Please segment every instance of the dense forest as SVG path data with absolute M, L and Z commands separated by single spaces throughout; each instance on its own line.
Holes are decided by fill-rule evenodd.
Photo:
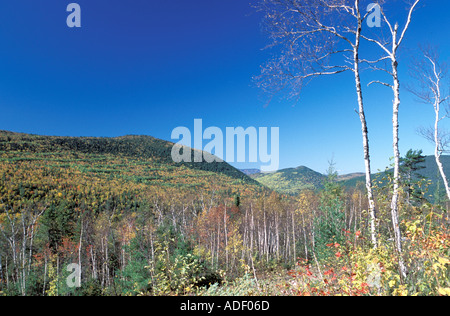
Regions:
M 67 30 L 61 31 L 55 10 L 41 3 L 15 7 L 10 0 L 2 19 L 8 30 L 2 36 L 0 98 L 3 129 L 72 135 L 115 135 L 138 130 L 161 136 L 176 125 L 203 116 L 216 126 L 251 125 L 236 144 L 239 163 L 265 163 L 280 155 L 280 148 L 286 148 L 283 164 L 300 162 L 306 154 L 317 161 L 338 147 L 349 168 L 362 168 L 361 173 L 339 175 L 333 161 L 324 175 L 302 166 L 263 174 L 251 169 L 241 172 L 226 162 L 174 162 L 174 143 L 148 136 L 96 137 L 46 136 L 0 131 L 0 296 L 450 296 L 450 197 L 449 170 L 450 135 L 443 124 L 450 118 L 449 68 L 436 46 L 449 41 L 441 22 L 450 7 L 442 1 L 308 0 L 257 0 L 244 9 L 241 1 L 204 2 L 141 2 L 137 3 L 89 4 L 88 27 L 81 29 L 80 5 L 68 5 Z M 203 149 L 202 158 L 222 155 L 223 135 L 218 127 L 204 129 L 194 120 L 194 157 Z M 248 81 L 261 92 L 266 106 L 282 105 L 279 110 L 255 111 L 256 95 L 246 90 Z M 433 146 L 433 156 L 424 157 L 420 147 L 401 153 L 401 149 L 422 146 L 427 141 Z M 255 34 L 255 20 L 240 21 L 238 16 L 257 16 L 265 41 Z M 391 159 L 384 172 L 372 169 L 383 159 Z M 286 110 L 285 104 L 302 105 L 297 112 Z M 313 80 L 324 80 L 312 88 L 302 97 Z M 413 127 L 423 143 L 414 142 Z M 356 113 L 357 129 L 349 118 Z M 196 140 L 212 139 L 206 146 Z M 424 108 L 412 109 L 417 100 Z M 286 131 L 280 142 L 280 127 Z M 256 54 L 262 47 L 268 54 Z M 358 156 L 351 146 L 359 146 Z M 416 100 L 405 98 L 406 91 Z
M 428 180 L 409 177 L 412 164 L 406 164 L 401 197 L 401 224 L 406 248 L 403 254 L 409 272 L 406 280 L 399 274 L 388 205 L 392 174 L 386 173 L 377 189 L 378 228 L 381 247 L 374 249 L 368 235 L 367 203 L 364 187 L 345 188 L 338 180 L 332 165 L 320 190 L 303 190 L 299 195 L 282 195 L 245 178 L 239 171 L 221 172 L 232 167 L 211 171 L 163 161 L 165 150 L 147 155 L 133 155 L 153 141 L 165 149 L 164 142 L 150 138 L 128 137 L 115 139 L 59 138 L 1 132 L 0 140 L 0 293 L 4 295 L 330 295 L 438 295 L 447 293 L 449 286 L 449 219 L 445 204 L 429 203 Z M 79 287 L 70 284 L 73 263 L 79 266 Z

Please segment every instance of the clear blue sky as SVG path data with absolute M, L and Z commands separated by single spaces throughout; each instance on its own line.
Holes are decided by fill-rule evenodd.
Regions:
M 15 0 L 0 2 L 0 129 L 46 135 L 87 136 L 117 136 L 129 134 L 143 134 L 169 140 L 172 130 L 179 126 L 193 127 L 194 118 L 201 118 L 205 127 L 216 126 L 224 129 L 228 126 L 280 127 L 280 168 L 304 165 L 320 172 L 325 171 L 332 156 L 340 173 L 363 171 L 362 146 L 359 120 L 353 109 L 357 107 L 351 74 L 315 80 L 304 91 L 300 102 L 294 106 L 287 102 L 273 102 L 266 108 L 259 90 L 251 84 L 251 78 L 259 73 L 259 66 L 275 52 L 261 50 L 268 43 L 260 28 L 261 16 L 250 7 L 249 0 L 78 0 L 82 10 L 82 28 L 70 29 L 66 24 L 68 0 Z M 441 45 L 442 57 L 450 57 L 448 18 L 450 11 L 450 2 L 443 0 L 425 0 L 415 14 L 403 53 L 405 63 L 400 65 L 403 82 L 407 81 L 407 55 L 413 52 L 418 42 L 429 42 Z M 373 87 L 365 90 L 373 169 L 384 169 L 392 155 L 391 116 L 391 93 L 386 87 Z M 415 133 L 416 127 L 432 124 L 432 108 L 418 103 L 405 91 L 400 116 L 401 153 L 411 148 L 424 150 L 426 154 L 432 154 L 432 146 Z M 247 164 L 236 167 L 253 167 Z

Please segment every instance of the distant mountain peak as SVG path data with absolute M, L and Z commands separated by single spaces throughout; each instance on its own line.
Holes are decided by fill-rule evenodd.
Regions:
M 250 174 L 250 176 L 262 184 L 280 193 L 287 194 L 296 194 L 303 190 L 308 189 L 316 190 L 322 188 L 325 177 L 324 175 L 305 166 L 299 166 L 299 167 L 283 169 L 272 173 L 258 173 Z
M 214 162 L 210 163 L 204 162 L 197 163 L 193 162 L 174 163 L 171 156 L 171 151 L 174 143 L 156 138 L 146 135 L 128 135 L 116 137 L 80 137 L 48 136 L 19 133 L 7 131 L 0 131 L 0 151 L 15 151 L 36 153 L 43 152 L 65 152 L 102 155 L 107 154 L 111 155 L 124 156 L 141 159 L 149 159 L 155 162 L 166 165 L 181 166 L 196 170 L 218 173 L 247 183 L 259 185 L 258 183 L 232 166 L 225 162 Z
M 256 168 L 252 168 L 248 169 L 240 169 L 241 172 L 247 175 L 252 175 L 261 173 L 261 170 Z

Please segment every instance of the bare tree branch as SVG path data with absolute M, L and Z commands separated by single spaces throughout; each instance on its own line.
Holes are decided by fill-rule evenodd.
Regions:
M 271 47 L 281 47 L 281 54 L 264 65 L 260 76 L 255 78 L 259 87 L 271 94 L 289 90 L 290 97 L 298 97 L 303 86 L 310 80 L 317 77 L 335 75 L 350 71 L 354 74 L 358 105 L 358 115 L 360 119 L 363 139 L 364 159 L 365 163 L 367 196 L 369 203 L 370 229 L 373 246 L 377 248 L 376 219 L 376 213 L 372 187 L 368 130 L 365 114 L 360 72 L 360 47 L 363 27 L 363 23 L 369 13 L 361 14 L 362 1 L 358 0 L 261 0 L 258 7 L 265 15 L 265 29 L 272 41 Z M 380 62 L 387 58 L 380 58 Z
M 448 199 L 450 199 L 450 186 L 440 158 L 443 153 L 448 151 L 448 147 L 450 143 L 450 134 L 442 130 L 439 124 L 442 120 L 448 116 L 449 110 L 449 106 L 448 101 L 450 97 L 450 91 L 445 91 L 442 82 L 445 78 L 447 74 L 446 64 L 440 66 L 437 50 L 431 47 L 421 47 L 421 51 L 423 58 L 414 60 L 410 66 L 410 73 L 412 77 L 416 79 L 416 86 L 409 86 L 408 90 L 425 103 L 432 105 L 435 113 L 435 120 L 433 128 L 423 128 L 419 130 L 420 134 L 435 145 L 435 159 L 445 187 Z M 442 107 L 444 107 L 446 114 L 441 116 Z
M 390 88 L 393 88 L 393 85 L 383 82 L 382 82 L 378 80 L 373 80 L 375 81 L 370 81 L 372 82 L 368 83 L 368 86 L 371 86 L 373 84 L 380 84 L 386 86 Z

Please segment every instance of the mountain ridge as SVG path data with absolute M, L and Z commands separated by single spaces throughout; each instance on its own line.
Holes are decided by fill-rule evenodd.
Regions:
M 297 194 L 303 190 L 307 189 L 318 190 L 322 188 L 322 182 L 327 176 L 311 169 L 305 166 L 281 169 L 275 172 L 270 173 L 254 172 L 248 175 L 271 189 L 284 194 Z M 423 177 L 432 181 L 428 189 L 429 192 L 435 192 L 438 182 L 442 182 L 435 160 L 435 156 L 425 156 L 425 162 L 418 165 L 424 167 L 416 173 Z M 359 183 L 365 183 L 365 173 L 358 172 L 348 174 L 338 175 L 337 181 L 347 188 L 354 187 Z M 444 172 L 450 176 L 450 156 L 442 156 L 441 159 L 444 166 Z M 372 179 L 380 178 L 387 172 L 392 172 L 392 168 L 385 171 L 380 171 L 372 174 Z M 296 172 L 299 177 L 294 177 Z
M 250 174 L 250 177 L 254 179 L 267 187 L 276 191 L 279 193 L 294 195 L 301 191 L 301 190 L 310 189 L 314 190 L 322 188 L 322 183 L 326 176 L 305 166 L 300 166 L 295 168 L 288 168 L 270 173 L 258 173 Z
M 260 185 L 259 183 L 226 162 L 214 162 L 210 163 L 204 162 L 199 163 L 195 162 L 188 162 L 176 163 L 172 161 L 171 152 L 174 143 L 146 135 L 129 135 L 114 137 L 98 137 L 50 136 L 22 133 L 0 130 L 0 152 L 9 152 L 38 154 L 49 153 L 62 153 L 75 155 L 113 155 L 133 158 L 134 159 L 146 159 L 154 162 L 171 166 L 183 166 L 193 170 L 212 172 L 222 174 L 238 181 L 254 185 Z M 204 152 L 207 156 L 211 154 Z M 191 151 L 193 156 L 194 150 Z

